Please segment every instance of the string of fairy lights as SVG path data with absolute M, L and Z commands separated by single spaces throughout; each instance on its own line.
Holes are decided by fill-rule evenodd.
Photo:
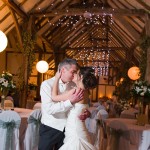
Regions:
M 78 53 L 77 57 L 74 56 L 75 59 L 82 61 L 84 67 L 85 66 L 90 66 L 97 70 L 98 72 L 98 76 L 108 76 L 109 72 L 109 65 L 110 53 L 111 49 L 109 49 L 110 44 L 111 42 L 111 38 L 107 41 L 104 40 L 108 37 L 108 33 L 110 38 L 111 36 L 111 30 L 110 26 L 114 23 L 113 16 L 113 15 L 109 13 L 105 13 L 99 14 L 91 13 L 90 10 L 85 11 L 82 15 L 77 14 L 69 15 L 68 14 L 59 16 L 59 18 L 57 22 L 52 19 L 50 18 L 52 17 L 46 17 L 44 13 L 43 8 L 39 7 L 41 5 L 39 5 L 37 9 L 42 13 L 43 13 L 43 18 L 44 16 L 47 20 L 48 25 L 49 23 L 50 28 L 52 28 L 56 26 L 60 27 L 64 27 L 64 26 L 68 27 L 67 30 L 69 32 L 74 32 L 73 36 L 76 37 L 81 33 L 85 34 L 85 25 L 86 27 L 89 25 L 93 27 L 96 25 L 101 25 L 101 27 L 96 29 L 95 31 L 91 31 L 90 36 L 94 37 L 96 32 L 100 32 L 99 33 L 96 37 L 96 38 L 100 38 L 103 40 L 100 42 L 96 42 L 93 40 L 91 40 L 91 44 L 93 45 L 90 50 L 85 48 L 81 49 L 83 50 L 79 49 L 77 52 L 73 50 L 73 54 Z M 81 39 L 77 39 L 74 43 L 74 45 L 78 45 L 75 47 L 84 47 L 85 45 L 84 40 L 85 40 L 83 35 Z M 68 34 L 67 38 L 63 41 L 68 41 L 68 45 L 72 45 L 71 40 L 72 37 Z M 54 0 L 51 4 L 51 9 L 55 7 L 55 2 Z M 105 50 L 104 51 L 101 47 L 104 46 L 109 48 Z M 83 3 L 83 7 L 86 6 L 86 2 L 83 0 L 82 5 Z M 96 7 L 96 4 L 93 0 L 93 6 L 90 7 Z M 77 29 L 78 24 L 80 24 L 80 32 L 78 27 Z M 65 0 L 61 0 L 61 4 L 65 2 Z M 66 13 L 70 11 L 66 9 Z M 79 46 L 79 40 L 82 45 L 80 44 Z M 104 9 L 103 5 L 101 9 Z M 55 12 L 56 14 L 59 12 Z M 105 27 L 107 24 L 107 28 Z M 80 41 L 82 40 L 83 42 Z M 94 48 L 97 47 L 96 49 Z

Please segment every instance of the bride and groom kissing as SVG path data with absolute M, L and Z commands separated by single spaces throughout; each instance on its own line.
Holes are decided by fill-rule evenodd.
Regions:
M 42 114 L 40 130 L 39 132 L 40 136 L 38 149 L 41 150 L 96 150 L 96 148 L 91 144 L 89 135 L 84 122 L 87 117 L 89 117 L 89 112 L 87 109 L 87 102 L 89 94 L 89 89 L 95 88 L 97 84 L 97 80 L 92 69 L 88 67 L 79 67 L 76 60 L 67 58 L 62 61 L 58 66 L 58 71 L 55 76 L 49 79 L 42 82 L 40 90 L 41 100 L 42 103 L 41 108 Z

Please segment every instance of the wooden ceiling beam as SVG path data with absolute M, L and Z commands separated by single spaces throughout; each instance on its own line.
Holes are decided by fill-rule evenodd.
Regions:
M 92 60 L 84 59 L 84 61 L 91 62 L 110 62 L 117 63 L 121 63 L 121 61 L 117 61 L 113 60 L 115 61 L 111 60 L 94 60 L 96 59 Z M 77 59 L 81 61 L 83 59 Z
M 17 4 L 13 2 L 15 1 L 10 0 L 2 0 L 5 4 L 14 10 L 17 14 L 23 18 L 27 18 L 26 19 L 28 18 L 27 14 L 20 9 L 17 5 Z
M 124 64 L 126 60 L 127 59 L 122 57 L 115 51 L 113 51 L 113 56 L 114 58 L 118 58 L 121 62 L 121 64 Z
M 150 10 L 150 5 L 149 7 L 148 2 L 147 4 L 145 0 L 145 2 L 141 0 L 137 0 L 139 4 L 140 3 L 142 5 L 144 5 L 142 6 L 148 10 Z
M 50 23 L 52 24 L 56 22 L 57 20 L 61 18 L 61 17 L 56 18 L 58 19 L 54 18 L 52 20 L 51 19 L 49 24 L 49 22 L 48 22 L 38 30 L 37 34 L 40 35 L 45 34 L 43 33 L 47 32 L 47 30 L 49 30 L 51 26 L 50 27 Z
M 117 31 L 116 33 L 116 28 L 110 28 L 112 29 L 111 34 L 119 43 L 119 45 L 120 43 L 122 47 L 126 47 L 126 49 L 128 49 L 127 46 L 121 38 L 120 35 L 118 35 Z
M 118 22 L 129 32 L 134 39 L 138 39 L 140 36 L 140 34 L 136 31 L 134 27 L 131 27 L 133 26 L 129 24 L 124 18 L 120 17 L 120 15 L 117 15 L 113 17 L 116 19 L 117 23 Z
M 104 38 L 100 38 L 90 37 L 89 40 L 98 42 L 105 41 L 109 41 L 108 37 Z
M 93 7 L 95 8 L 75 8 L 61 9 L 57 9 L 47 12 L 44 13 L 43 11 L 42 13 L 36 12 L 35 12 L 31 14 L 37 17 L 45 17 L 62 16 L 75 16 L 75 15 L 77 16 L 82 15 L 86 12 L 88 11 L 89 12 L 92 14 L 97 15 L 114 15 L 118 14 L 122 16 L 144 16 L 147 12 L 145 10 L 141 9 L 119 9 L 105 8 L 101 9 L 103 8 L 99 8 Z
M 45 44 L 53 50 L 54 48 L 52 45 L 47 39 L 40 35 L 38 35 L 42 40 Z
M 13 9 L 12 11 L 12 8 L 9 7 L 12 17 L 13 18 L 16 29 L 17 34 L 19 43 L 22 48 L 23 45 L 23 43 L 22 39 L 20 27 L 15 13 Z
M 122 50 L 126 50 L 126 47 L 79 47 L 77 48 L 66 48 L 66 52 L 68 50 L 92 50 L 90 49 L 97 50 L 106 51 L 110 50 L 111 51 Z

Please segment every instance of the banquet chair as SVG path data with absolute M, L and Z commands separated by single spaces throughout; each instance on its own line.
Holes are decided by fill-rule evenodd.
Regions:
M 130 149 L 130 138 L 129 131 L 127 125 L 122 122 L 118 120 L 114 120 L 110 122 L 107 128 L 108 140 L 107 150 L 126 150 Z
M 12 100 L 4 100 L 4 110 L 10 110 L 14 109 L 14 104 Z
M 25 135 L 24 142 L 24 150 L 38 150 L 39 133 L 39 129 L 41 121 L 41 110 L 39 109 L 37 109 L 32 112 L 31 113 L 28 118 L 28 124 Z
M 106 127 L 105 120 L 106 119 L 108 118 L 108 112 L 104 109 L 102 109 L 98 111 L 97 116 L 97 126 L 96 137 L 95 142 L 94 144 L 96 148 L 100 150 L 104 150 L 106 149 L 107 141 Z
M 14 112 L 15 111 L 7 110 L 9 111 L 4 111 L 1 113 L 0 114 L 0 142 L 1 144 L 0 149 L 3 150 L 20 150 L 19 141 L 19 131 L 21 120 L 21 119 L 18 113 Z
M 139 111 L 133 108 L 130 108 L 130 109 L 122 111 L 120 115 L 120 118 L 125 118 L 132 119 L 136 119 L 136 115 L 138 112 Z

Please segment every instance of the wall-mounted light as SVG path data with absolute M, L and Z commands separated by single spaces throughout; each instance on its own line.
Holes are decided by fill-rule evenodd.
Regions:
M 135 66 L 136 67 L 131 67 L 128 71 L 128 77 L 133 80 L 136 80 L 140 78 L 140 69 L 139 68 Z
M 42 60 L 40 61 L 36 64 L 36 68 L 38 72 L 43 73 L 47 72 L 49 67 L 48 63 L 46 61 Z
M 6 48 L 8 41 L 6 36 L 1 30 L 0 33 L 0 52 L 1 52 Z

